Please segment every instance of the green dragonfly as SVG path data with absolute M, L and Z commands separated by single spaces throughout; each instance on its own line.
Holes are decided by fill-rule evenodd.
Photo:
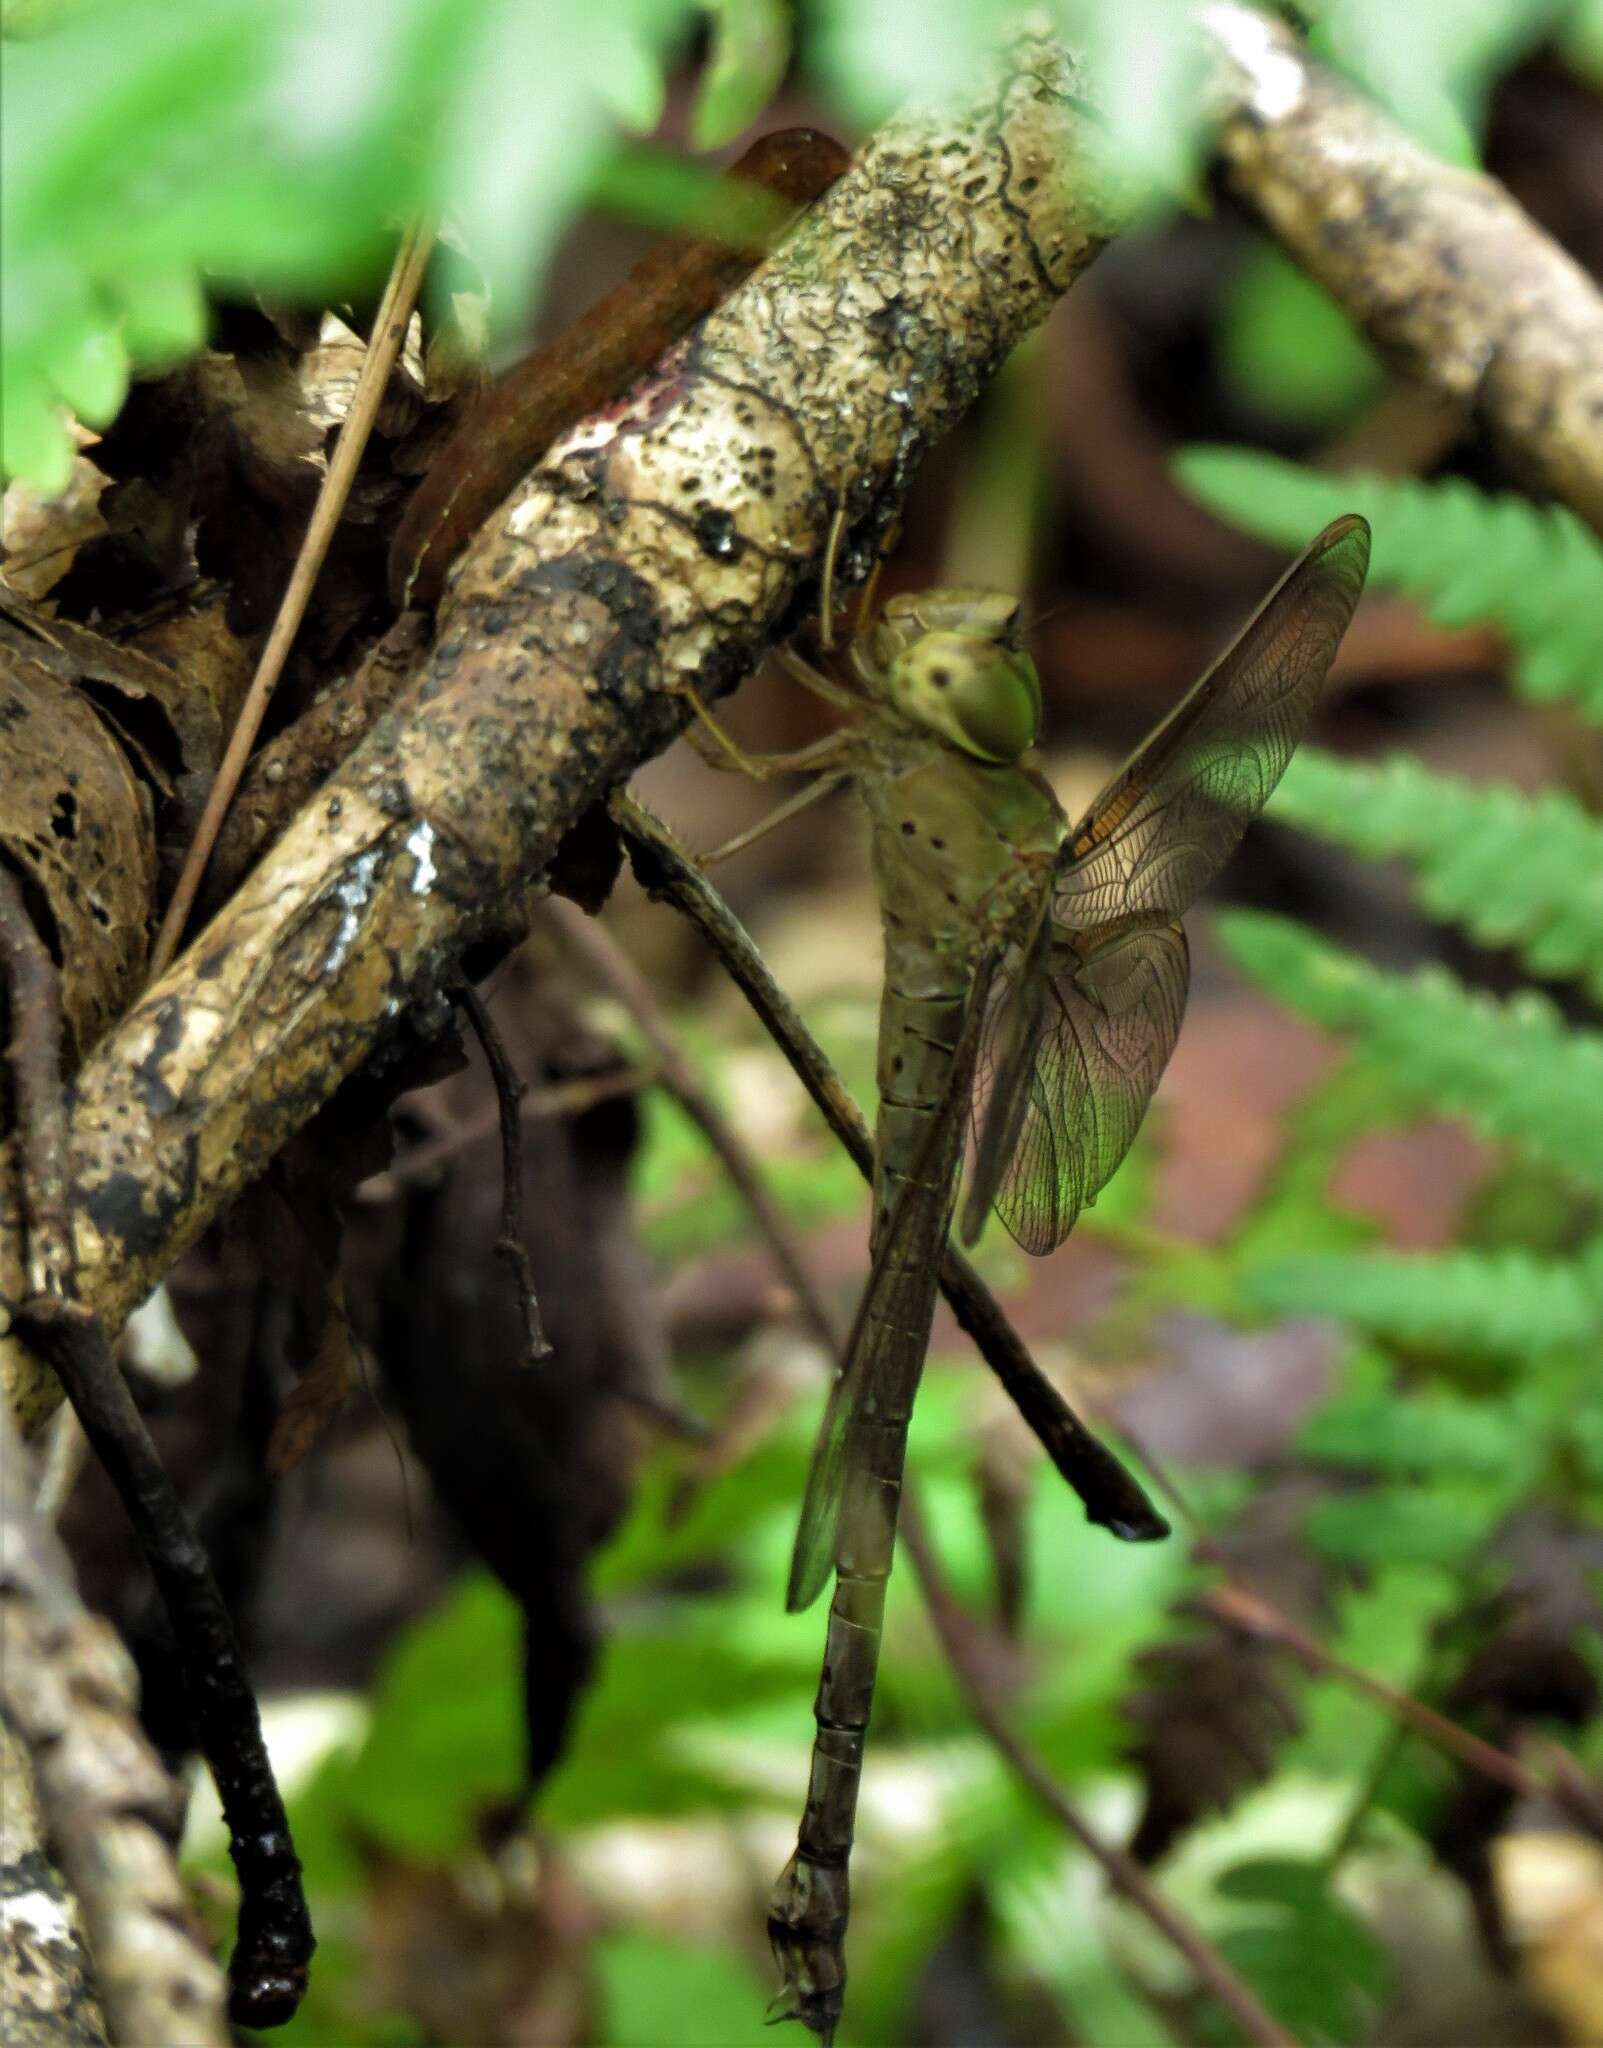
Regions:
M 829 2044 L 843 2010 L 849 1862 L 901 1491 L 908 1422 L 925 1356 L 970 1121 L 977 1145 L 961 1235 L 972 1243 L 992 1206 L 1022 1247 L 1039 1256 L 1058 1246 L 1129 1150 L 1177 1038 L 1188 986 L 1188 950 L 1179 918 L 1223 865 L 1273 790 L 1298 742 L 1362 589 L 1370 547 L 1366 521 L 1352 514 L 1329 525 L 1293 564 L 1230 646 L 1071 827 L 1046 780 L 1028 761 L 1042 715 L 1038 673 L 1021 643 L 1019 602 L 990 591 L 944 590 L 894 598 L 850 646 L 851 690 L 789 653 L 786 665 L 853 717 L 810 755 L 853 781 L 868 812 L 885 939 L 870 1275 L 829 1400 L 807 1484 L 786 1603 L 804 1609 L 835 1574 L 807 1800 L 795 1852 L 773 1892 L 768 1927 L 784 1982 L 774 2016 L 799 2018 Z

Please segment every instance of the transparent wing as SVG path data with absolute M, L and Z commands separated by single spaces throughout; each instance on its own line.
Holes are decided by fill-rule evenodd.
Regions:
M 1369 556 L 1369 527 L 1355 514 L 1329 525 L 1291 566 L 1240 634 L 1095 800 L 1064 846 L 1056 880 L 1053 916 L 1070 929 L 1104 929 L 1134 916 L 1174 918 L 1182 914 L 1223 865 L 1272 792 L 1304 731 L 1321 685 L 1361 594 Z
M 1175 923 L 1133 925 L 1100 933 L 1054 930 L 1045 921 L 1019 975 L 990 1010 L 980 1052 L 975 1090 L 976 1165 L 962 1220 L 964 1241 L 974 1242 L 992 1205 L 1018 1243 L 1032 1255 L 1045 1255 L 1065 1239 L 1082 1208 L 1094 1200 L 1129 1150 L 1177 1039 L 1188 987 L 1188 950 L 1183 930 Z
M 997 960 L 993 956 L 981 962 L 973 983 L 945 1095 L 932 1114 L 907 1181 L 875 1243 L 872 1268 L 847 1341 L 843 1366 L 831 1389 L 808 1474 L 787 1589 L 786 1609 L 795 1612 L 812 1604 L 835 1567 L 843 1492 L 852 1460 L 866 1455 L 865 1437 L 885 1427 L 879 1418 L 904 1412 L 922 1364 L 944 1252 L 953 1181 L 959 1165 L 968 1104 Z

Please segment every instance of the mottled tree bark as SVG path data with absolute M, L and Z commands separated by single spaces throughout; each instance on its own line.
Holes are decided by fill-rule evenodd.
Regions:
M 224 1977 L 211 1959 L 157 1817 L 176 1825 L 186 1794 L 163 1768 L 138 1726 L 133 1663 L 110 1625 L 82 1608 L 61 1544 L 31 1511 L 28 1463 L 7 1416 L 0 1411 L 0 2036 L 18 2048 L 94 2048 L 108 2039 L 127 2048 L 225 2048 Z

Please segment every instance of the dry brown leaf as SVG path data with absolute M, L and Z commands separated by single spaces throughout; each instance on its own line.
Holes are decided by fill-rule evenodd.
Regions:
M 105 535 L 110 530 L 99 503 L 110 479 L 81 451 L 75 458 L 66 490 L 48 498 L 26 483 L 12 482 L 5 490 L 0 505 L 0 547 L 5 555 L 0 567 L 0 582 L 18 597 L 37 602 L 69 573 L 82 546 Z M 99 438 L 79 430 L 84 439 L 91 442 Z
M 144 975 L 156 874 L 152 797 L 78 683 L 74 665 L 63 653 L 5 617 L 0 617 L 0 730 L 4 735 L 4 774 L 0 776 L 0 854 L 21 878 L 33 914 L 60 967 L 63 1011 L 73 1047 L 80 1056 L 124 1009 Z
M 325 1314 L 312 1360 L 288 1395 L 276 1419 L 266 1454 L 267 1469 L 274 1478 L 282 1478 L 302 1460 L 332 1423 L 345 1402 L 354 1377 L 352 1338 L 345 1305 L 342 1281 L 337 1271 L 330 1280 Z

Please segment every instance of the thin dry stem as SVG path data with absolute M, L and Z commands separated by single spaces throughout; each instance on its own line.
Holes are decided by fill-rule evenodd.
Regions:
M 976 1626 L 945 1582 L 912 1490 L 904 1490 L 898 1533 L 918 1577 L 937 1636 L 971 1712 L 1007 1765 L 1101 1867 L 1109 1882 L 1187 1961 L 1199 1981 L 1232 2016 L 1248 2039 L 1267 2048 L 1296 2048 L 1296 2037 L 1271 2016 L 1225 1958 L 1158 1889 L 1128 1851 L 1102 1840 L 1011 1724 L 985 1659 L 979 1656 Z
M 354 393 L 277 614 L 248 689 L 153 948 L 148 977 L 155 981 L 175 956 L 217 840 L 345 506 L 411 314 L 433 242 L 433 230 L 415 225 L 404 233 L 395 256 Z

